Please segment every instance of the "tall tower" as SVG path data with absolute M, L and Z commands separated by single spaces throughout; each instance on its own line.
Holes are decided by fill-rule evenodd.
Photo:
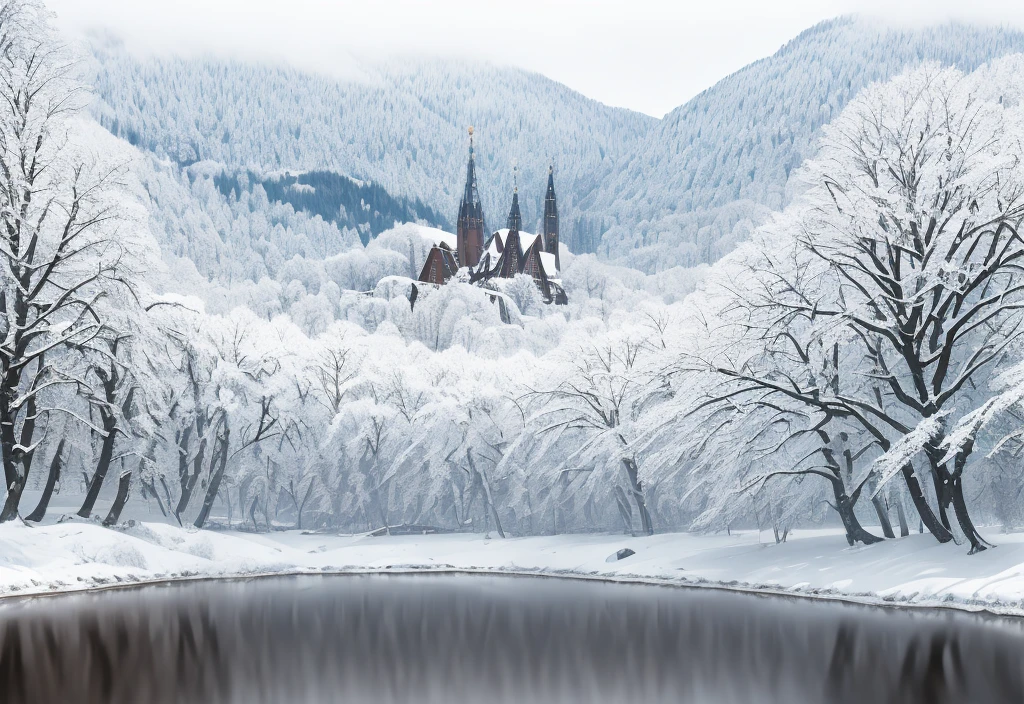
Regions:
M 510 230 L 522 231 L 522 220 L 518 198 L 517 173 L 517 168 L 514 168 L 514 186 L 512 203 L 510 211 L 507 218 L 506 227 Z
M 556 267 L 560 272 L 559 247 L 559 233 L 557 204 L 553 181 L 553 164 L 549 169 L 549 174 L 546 194 L 544 202 L 543 235 L 543 240 L 545 251 L 554 255 Z
M 457 222 L 457 246 L 458 262 L 460 267 L 471 267 L 477 265 L 482 255 L 485 226 L 483 213 L 476 180 L 473 141 L 473 126 L 468 128 L 470 143 L 466 182 L 463 196 L 460 204 Z

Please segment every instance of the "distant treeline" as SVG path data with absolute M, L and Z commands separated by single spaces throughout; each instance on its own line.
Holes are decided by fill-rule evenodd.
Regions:
M 332 171 L 314 171 L 293 175 L 289 174 L 266 177 L 248 171 L 237 173 L 223 173 L 214 179 L 219 190 L 227 197 L 234 190 L 236 195 L 249 190 L 256 184 L 262 185 L 270 201 L 288 203 L 297 211 L 301 210 L 333 222 L 340 228 L 348 227 L 357 230 L 364 245 L 372 238 L 402 222 L 418 222 L 445 229 L 451 229 L 447 219 L 419 199 L 413 200 L 393 196 L 377 183 L 360 181 Z

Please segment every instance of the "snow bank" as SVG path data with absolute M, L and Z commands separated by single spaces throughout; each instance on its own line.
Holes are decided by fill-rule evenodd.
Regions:
M 939 545 L 928 535 L 915 535 L 870 546 L 847 547 L 838 531 L 798 531 L 786 544 L 762 543 L 753 531 L 720 536 L 668 534 L 637 538 L 612 535 L 573 535 L 503 539 L 467 534 L 390 537 L 340 536 L 291 532 L 256 534 L 189 530 L 160 523 L 140 523 L 115 531 L 85 520 L 40 527 L 11 523 L 0 526 L 0 595 L 21 595 L 188 578 L 242 577 L 255 575 L 377 571 L 448 570 L 527 573 L 743 589 L 879 603 L 970 608 L 1024 615 L 1024 534 L 1002 535 L 999 547 L 971 557 L 956 545 Z M 608 557 L 626 547 L 636 554 L 609 564 Z

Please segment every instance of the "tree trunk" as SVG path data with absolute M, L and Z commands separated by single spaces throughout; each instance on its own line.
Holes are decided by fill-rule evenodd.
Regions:
M 853 511 L 853 505 L 842 486 L 838 486 L 838 482 L 832 482 L 832 489 L 836 499 L 836 509 L 846 531 L 846 540 L 850 545 L 859 542 L 869 545 L 882 542 L 883 539 L 866 531 L 857 518 L 857 514 Z
M 641 522 L 643 533 L 646 535 L 653 535 L 654 531 L 651 517 L 645 503 L 642 484 L 638 479 L 638 467 L 634 459 L 630 458 L 626 458 L 622 460 L 630 484 L 630 488 L 637 506 Z
M 158 504 L 158 507 L 163 517 L 168 517 L 169 515 L 163 501 L 159 495 L 157 488 L 154 481 L 150 480 L 148 484 L 143 484 L 144 495 L 146 491 L 155 498 Z
M 187 459 L 186 462 L 186 472 L 181 485 L 181 492 L 178 503 L 175 510 L 175 515 L 180 524 L 181 519 L 181 515 L 187 508 L 198 479 L 202 471 L 205 458 L 205 452 L 207 445 L 207 439 L 202 436 L 202 430 L 200 434 L 201 439 L 197 453 L 193 461 L 193 468 L 190 474 L 187 469 Z M 197 418 L 197 427 L 200 421 Z
M 36 410 L 34 396 L 31 396 L 26 406 L 27 415 L 23 424 L 21 442 L 16 441 L 15 426 L 17 411 L 9 412 L 9 404 L 5 401 L 3 411 L 0 415 L 0 442 L 2 449 L 7 495 L 3 508 L 0 512 L 0 522 L 10 521 L 17 517 L 22 494 L 26 487 L 33 452 L 19 455 L 15 448 L 19 445 L 26 448 L 31 445 L 34 429 Z
M 27 478 L 23 475 L 18 475 L 15 480 L 7 487 L 7 496 L 3 507 L 0 511 L 0 523 L 12 520 L 18 516 L 18 510 L 21 497 L 27 483 Z
M 480 479 L 483 488 L 486 501 L 492 517 L 495 523 L 496 529 L 500 537 L 504 539 L 506 537 L 501 524 L 492 496 L 489 479 L 476 469 L 475 463 L 472 457 L 471 450 L 467 449 L 467 458 L 471 469 Z
M 874 508 L 885 538 L 895 538 L 895 536 L 887 510 L 880 497 L 876 496 L 870 500 Z
M 160 482 L 165 494 L 166 503 L 168 511 L 170 511 L 173 504 L 166 481 L 162 476 Z M 180 526 L 180 520 L 179 523 Z
M 898 520 L 900 525 L 900 537 L 907 537 L 910 531 L 909 527 L 901 500 L 897 498 L 896 504 Z
M 176 434 L 176 441 L 178 448 L 178 464 L 179 482 L 180 490 L 178 504 L 171 504 L 169 492 L 164 481 L 165 494 L 168 496 L 168 503 L 169 507 L 174 505 L 174 515 L 180 526 L 181 525 L 180 514 L 185 508 L 181 505 L 182 498 L 186 496 L 190 477 L 188 458 L 188 451 L 191 434 L 194 426 L 190 424 L 183 430 Z
M 968 555 L 975 554 L 993 546 L 982 538 L 969 515 L 963 491 L 961 478 L 955 475 L 950 481 L 950 488 L 949 492 L 956 517 L 961 528 L 971 545 Z
M 132 470 L 125 470 L 120 474 L 117 494 L 108 514 L 102 525 L 109 527 L 117 524 L 121 513 L 129 497 L 129 492 L 132 476 Z
M 939 517 L 942 526 L 948 531 L 952 528 L 948 517 L 947 508 L 950 502 L 950 498 L 949 493 L 944 485 L 944 476 L 945 472 L 933 464 L 931 473 L 933 480 L 933 485 L 936 497 Z
M 61 439 L 58 445 L 50 464 L 48 476 L 42 495 L 38 504 L 34 511 L 25 520 L 36 522 L 40 521 L 44 518 L 54 490 L 60 479 L 60 474 L 63 464 L 63 458 L 62 456 L 65 443 L 65 439 Z
M 116 417 L 106 411 L 101 411 L 104 422 L 103 426 L 106 433 L 104 437 L 96 470 L 90 483 L 86 497 L 81 508 L 77 514 L 85 519 L 90 517 L 109 468 L 113 453 L 116 437 Z
M 5 480 L 4 484 L 8 491 L 17 484 L 19 478 L 18 463 L 14 455 L 17 442 L 15 434 L 16 412 L 12 412 L 9 407 L 10 400 L 5 392 L 0 397 L 0 445 L 4 470 Z
M 913 502 L 923 525 L 927 527 L 939 543 L 951 542 L 953 538 L 952 533 L 939 522 L 926 500 L 920 484 L 915 474 L 913 464 L 908 462 L 901 471 Z
M 297 519 L 297 529 L 302 531 L 302 515 L 306 504 L 311 496 L 316 479 L 314 476 L 310 481 L 308 485 L 302 501 L 297 507 L 298 514 Z
M 947 500 L 952 503 L 959 526 L 970 543 L 971 547 L 968 554 L 972 555 L 985 550 L 993 546 L 981 537 L 971 519 L 963 492 L 962 477 L 968 458 L 973 451 L 974 439 L 970 438 L 962 445 L 957 453 L 954 464 L 954 471 L 949 473 L 946 465 L 939 466 L 943 473 L 943 483 Z
M 249 514 L 254 526 L 254 531 L 258 531 L 258 525 L 256 517 L 256 510 L 258 502 L 258 497 L 254 497 L 249 510 Z
M 215 455 L 219 465 L 211 478 L 203 505 L 194 523 L 195 528 L 203 528 L 211 510 L 225 472 L 229 449 L 229 434 L 230 430 L 225 418 L 223 435 L 221 437 L 219 455 Z

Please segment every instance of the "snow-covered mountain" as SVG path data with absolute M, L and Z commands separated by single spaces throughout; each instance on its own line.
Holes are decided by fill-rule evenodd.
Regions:
M 366 65 L 364 79 L 345 82 L 288 68 L 209 60 L 170 58 L 138 59 L 115 45 L 97 46 L 95 87 L 101 101 L 96 110 L 102 125 L 140 147 L 183 164 L 210 160 L 235 170 L 281 171 L 333 171 L 378 184 L 394 196 L 419 200 L 453 221 L 464 180 L 468 143 L 466 127 L 475 124 L 477 164 L 486 215 L 494 226 L 505 221 L 511 197 L 514 163 L 518 162 L 521 208 L 531 228 L 540 216 L 549 162 L 555 162 L 567 243 L 573 245 L 571 213 L 580 211 L 573 204 L 611 174 L 612 167 L 637 150 L 643 137 L 658 120 L 629 110 L 608 107 L 542 76 L 516 69 L 447 61 L 393 63 Z
M 521 206 L 526 223 L 537 223 L 547 163 L 555 161 L 565 243 L 575 251 L 597 251 L 610 259 L 650 272 L 716 260 L 774 210 L 785 205 L 790 172 L 813 152 L 818 131 L 863 87 L 923 61 L 937 61 L 970 70 L 991 58 L 1024 50 L 1024 32 L 950 24 L 921 29 L 897 29 L 846 17 L 818 24 L 795 38 L 773 55 L 742 69 L 659 120 L 598 103 L 540 75 L 515 69 L 453 61 L 367 63 L 362 79 L 342 81 L 293 69 L 206 59 L 138 58 L 109 43 L 95 46 L 98 118 L 107 128 L 145 150 L 185 165 L 209 160 L 232 172 L 331 171 L 372 182 L 403 203 L 418 201 L 447 220 L 453 217 L 464 175 L 467 124 L 475 124 L 481 193 L 490 226 L 502 224 L 510 201 L 513 163 L 518 162 Z
M 733 74 L 669 114 L 649 131 L 638 151 L 628 154 L 581 204 L 585 211 L 599 213 L 611 230 L 605 234 L 600 252 L 645 270 L 713 261 L 733 248 L 769 210 L 780 209 L 786 202 L 789 173 L 813 152 L 820 127 L 831 120 L 866 84 L 887 79 L 920 62 L 935 61 L 969 71 L 996 57 L 1024 50 L 1024 32 L 951 23 L 922 29 L 899 29 L 856 18 L 841 18 L 809 28 L 772 55 Z

